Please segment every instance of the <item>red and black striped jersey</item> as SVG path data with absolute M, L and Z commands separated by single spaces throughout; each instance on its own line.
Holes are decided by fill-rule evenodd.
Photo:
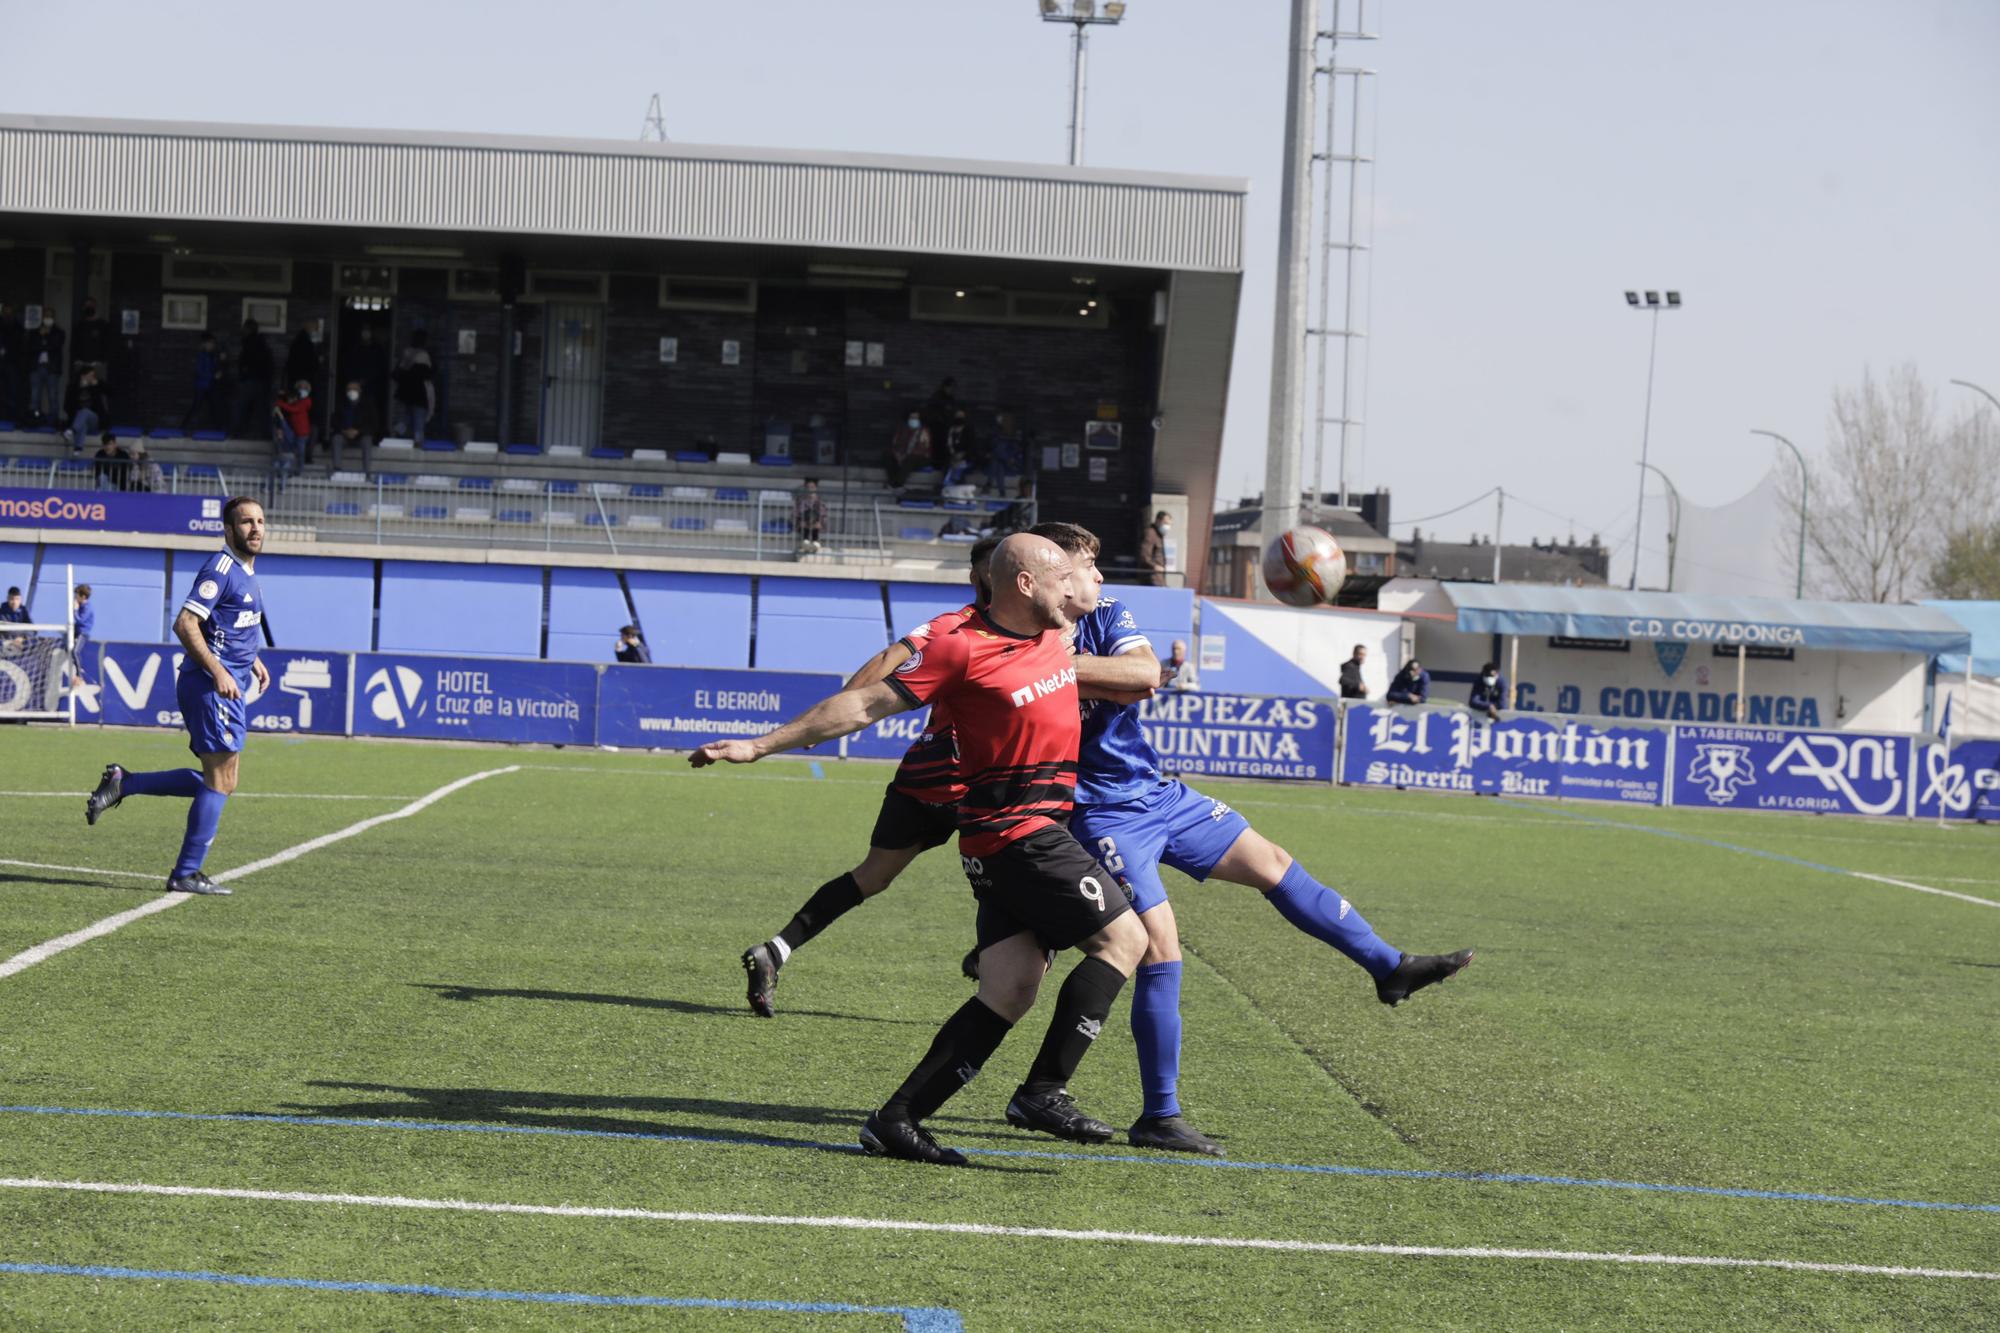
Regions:
M 959 757 L 949 707 L 943 702 L 933 700 L 923 733 L 907 750 L 890 785 L 913 799 L 936 805 L 957 804 L 967 792 L 959 770 Z M 959 610 L 940 614 L 899 639 L 915 659 L 920 653 L 934 635 L 954 628 L 976 613 L 974 605 L 968 604 Z
M 943 705 L 950 710 L 964 791 L 958 799 L 961 852 L 973 856 L 990 855 L 1034 831 L 1066 822 L 1073 803 L 1081 725 L 1074 661 L 1062 632 L 1052 630 L 1029 636 L 1014 635 L 976 612 L 949 628 L 938 628 L 888 680 L 911 704 Z

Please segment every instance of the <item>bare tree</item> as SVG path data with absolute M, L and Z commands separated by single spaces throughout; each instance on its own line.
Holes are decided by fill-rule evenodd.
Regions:
M 1941 422 L 1936 397 L 1912 365 L 1902 365 L 1880 380 L 1865 370 L 1859 385 L 1835 389 L 1829 413 L 1826 448 L 1813 461 L 1807 537 L 1810 591 L 1846 601 L 1906 602 L 1931 590 L 1935 571 L 1951 536 L 1987 527 L 2000 512 L 2000 477 L 1996 477 L 1991 431 L 1977 414 Z M 1797 543 L 1800 476 L 1788 468 L 1779 475 L 1786 516 L 1779 538 L 1789 551 Z

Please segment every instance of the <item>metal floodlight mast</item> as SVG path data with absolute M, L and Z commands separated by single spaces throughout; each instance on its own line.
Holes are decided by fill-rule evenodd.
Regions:
M 1111 0 L 1099 6 L 1095 0 L 1037 0 L 1040 17 L 1045 22 L 1071 24 L 1073 29 L 1070 139 L 1069 165 L 1080 165 L 1083 160 L 1088 39 L 1087 30 L 1093 26 L 1114 26 L 1123 20 L 1127 6 L 1120 0 Z
M 1657 350 L 1658 316 L 1663 310 L 1678 310 L 1682 308 L 1680 291 L 1669 291 L 1664 305 L 1659 290 L 1646 290 L 1643 294 L 1644 305 L 1640 301 L 1640 293 L 1628 289 L 1624 294 L 1628 307 L 1639 309 L 1653 316 L 1649 350 L 1648 375 L 1639 480 L 1637 518 L 1635 524 L 1633 566 L 1627 590 L 1636 590 L 1642 547 L 1645 489 L 1645 471 L 1648 467 L 1651 411 Z
M 1795 587 L 1795 597 L 1803 598 L 1803 574 L 1805 559 L 1810 471 L 1802 452 L 1787 438 L 1773 431 L 1752 428 L 1751 434 L 1772 438 L 1791 450 L 1801 469 L 1801 490 L 1799 520 L 1800 526 Z

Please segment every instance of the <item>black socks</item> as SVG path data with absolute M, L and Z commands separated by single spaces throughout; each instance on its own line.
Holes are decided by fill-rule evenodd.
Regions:
M 851 872 L 828 882 L 815 891 L 776 938 L 782 941 L 788 951 L 797 948 L 814 937 L 842 915 L 865 901 L 858 885 Z
M 1116 968 L 1096 957 L 1086 957 L 1073 969 L 1060 990 L 1051 1023 L 1040 1050 L 1021 1089 L 1036 1096 L 1064 1087 L 1096 1038 L 1126 980 Z
M 906 1112 L 915 1122 L 928 1118 L 975 1075 L 1004 1039 L 1012 1025 L 975 997 L 966 1001 L 941 1028 L 927 1053 L 885 1105 L 885 1110 Z

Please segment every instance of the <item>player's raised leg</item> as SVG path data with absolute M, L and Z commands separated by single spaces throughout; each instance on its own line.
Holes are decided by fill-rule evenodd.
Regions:
M 759 1017 L 774 1017 L 773 995 L 779 971 L 794 952 L 848 912 L 887 888 L 916 858 L 938 841 L 922 841 L 901 847 L 871 846 L 860 865 L 819 887 L 775 936 L 746 950 L 742 957 L 748 985 L 748 1005 Z M 948 812 L 944 831 L 947 838 L 955 826 L 955 817 Z M 892 790 L 885 802 L 885 818 L 889 799 L 896 795 Z
M 1417 991 L 1453 976 L 1474 958 L 1471 950 L 1432 955 L 1409 954 L 1383 941 L 1348 900 L 1319 882 L 1282 848 L 1247 826 L 1208 871 L 1207 876 L 1256 888 L 1294 927 L 1335 948 L 1371 974 L 1381 1002 L 1393 1007 Z

